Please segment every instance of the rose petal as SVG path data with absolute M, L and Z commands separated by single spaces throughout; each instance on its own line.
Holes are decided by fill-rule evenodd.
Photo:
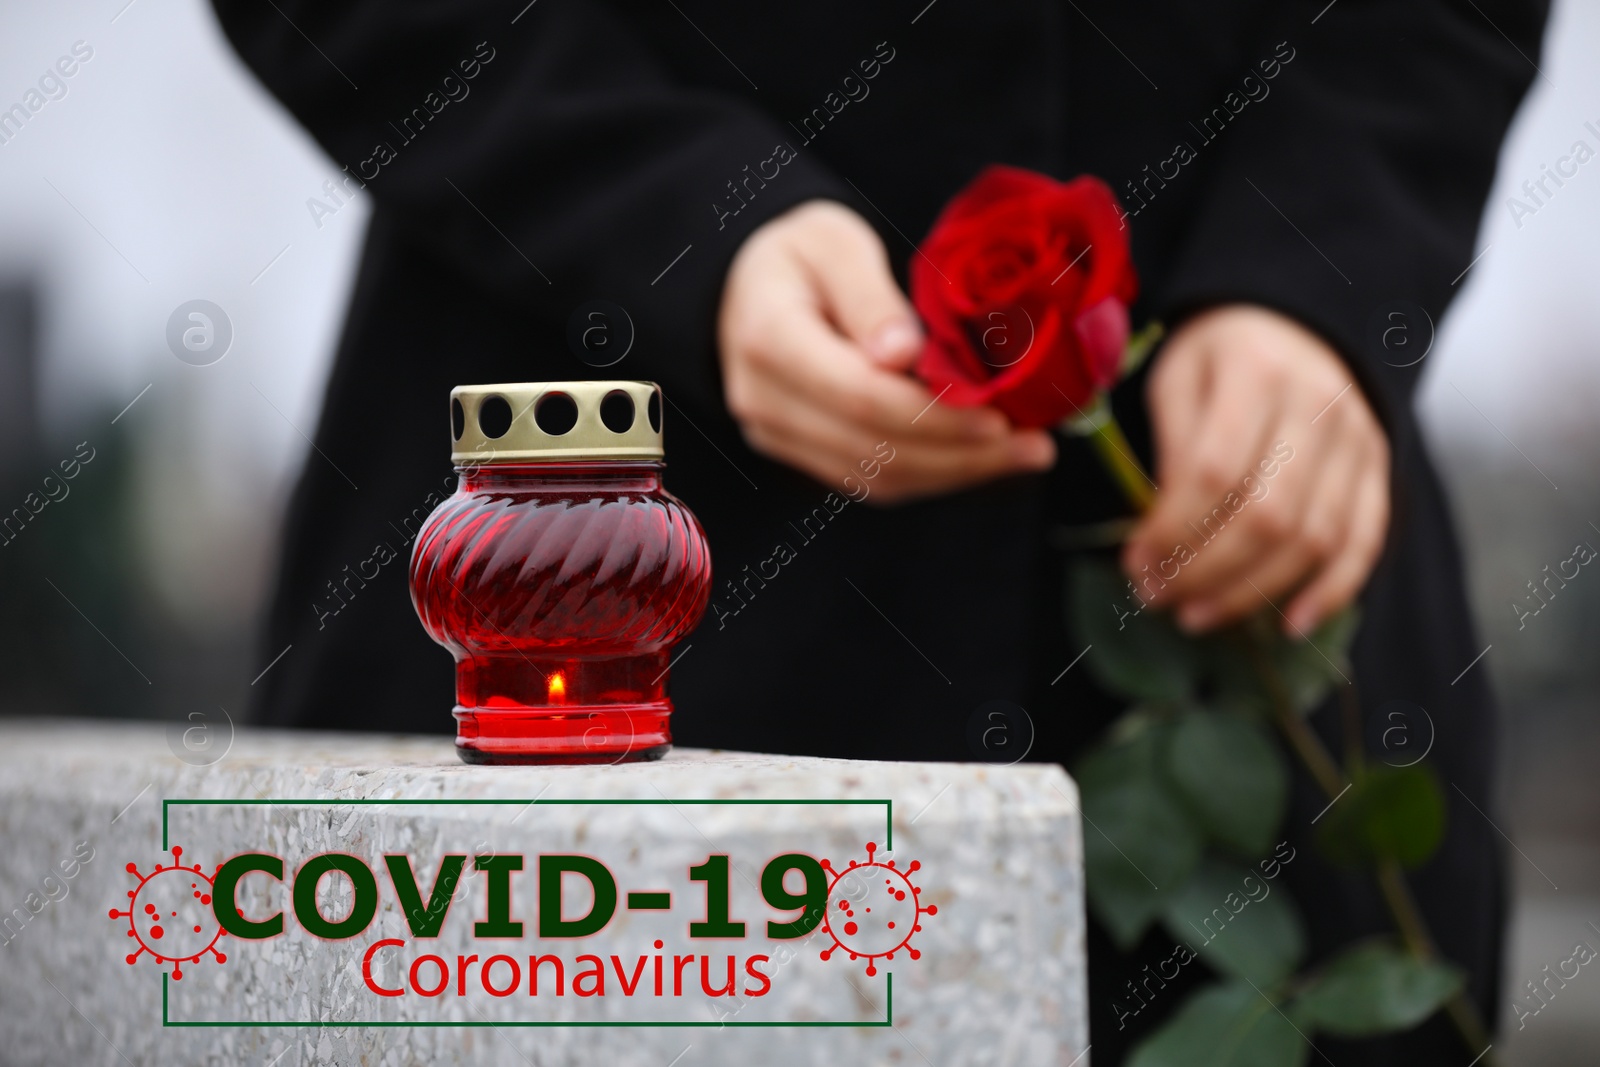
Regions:
M 978 406 L 988 402 L 987 382 L 974 377 L 966 363 L 971 357 L 965 346 L 951 345 L 929 336 L 917 364 L 919 377 L 939 396 L 939 402 L 958 407 Z
M 1108 297 L 1076 316 L 1073 325 L 1074 332 L 1080 344 L 1088 377 L 1101 388 L 1108 387 L 1116 382 L 1130 333 L 1129 317 L 1126 306 L 1114 297 Z
M 1018 426 L 1041 427 L 1054 425 L 1089 404 L 1095 390 L 1093 383 L 1085 376 L 1075 337 L 1071 330 L 1063 328 L 1064 320 L 1058 309 L 1053 309 L 1038 325 L 1034 346 L 1029 355 L 989 384 L 989 401 Z
M 949 203 L 935 224 L 935 229 L 982 212 L 993 205 L 1010 202 L 1016 198 L 1036 194 L 1051 194 L 1061 185 L 1055 180 L 1033 171 L 1002 165 L 989 165 Z

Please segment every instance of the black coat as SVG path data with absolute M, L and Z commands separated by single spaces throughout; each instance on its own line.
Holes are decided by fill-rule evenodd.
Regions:
M 1103 176 L 1127 205 L 1143 291 L 1136 322 L 1228 300 L 1257 301 L 1298 317 L 1344 353 L 1391 435 L 1396 469 L 1392 543 L 1368 592 L 1355 661 L 1372 745 L 1390 699 L 1421 704 L 1437 727 L 1431 758 L 1451 787 L 1448 844 L 1412 881 L 1445 953 L 1471 970 L 1473 994 L 1493 1017 L 1503 908 L 1497 834 L 1465 798 L 1488 810 L 1493 724 L 1485 663 L 1457 677 L 1480 650 L 1471 631 L 1446 507 L 1417 435 L 1410 397 L 1420 370 L 1371 343 L 1372 324 L 1396 300 L 1414 301 L 1437 322 L 1476 252 L 1473 237 L 1503 131 L 1533 74 L 1545 5 L 1498 0 L 1361 0 L 1209 3 L 1016 0 L 738 5 L 720 0 L 578 0 L 334 5 L 301 0 L 217 0 L 225 29 L 248 63 L 376 205 L 313 453 L 293 499 L 267 655 L 292 647 L 262 681 L 264 720 L 310 727 L 451 730 L 452 663 L 424 634 L 408 602 L 404 569 L 411 531 L 450 486 L 445 396 L 453 384 L 613 376 L 659 380 L 668 399 L 670 486 L 704 521 L 716 560 L 717 601 L 672 674 L 679 743 L 836 756 L 938 760 L 972 759 L 967 726 L 983 702 L 1002 698 L 1026 706 L 1037 731 L 1031 758 L 1069 762 L 1116 710 L 1078 668 L 1054 680 L 1079 651 L 1062 627 L 1057 527 L 1109 514 L 1117 503 L 1089 455 L 1070 443 L 1056 471 L 898 508 L 851 503 L 831 515 L 827 487 L 750 452 L 722 404 L 712 331 L 724 273 L 743 236 L 784 209 L 817 196 L 847 202 L 879 229 L 899 270 L 944 201 L 989 162 Z M 1332 874 L 1304 849 L 1287 874 L 1311 925 L 1313 954 L 1387 924 L 1365 881 Z M 1108 1006 L 1128 972 L 1095 931 L 1091 936 L 1095 1061 L 1104 1064 L 1181 999 L 1173 990 L 1120 1033 Z M 630 355 L 604 372 L 579 362 L 566 338 L 573 310 L 596 297 L 624 306 L 637 333 Z M 1468 1062 L 1438 1018 L 1419 1034 L 1352 1053 L 1357 1062 Z M 1300 781 L 1288 831 L 1300 840 L 1323 798 Z M 796 553 L 773 579 L 743 584 L 781 541 Z M 310 189 L 317 226 L 340 225 L 341 197 Z M 1118 397 L 1140 439 L 1139 388 L 1134 382 Z M 1336 745 L 1337 716 L 1316 720 Z M 1149 959 L 1171 951 L 1152 933 Z

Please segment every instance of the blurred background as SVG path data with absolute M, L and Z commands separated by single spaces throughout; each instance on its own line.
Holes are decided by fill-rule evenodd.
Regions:
M 270 584 L 282 506 L 306 452 L 370 208 L 324 190 L 340 172 L 248 75 L 199 0 L 97 0 L 0 7 L 0 599 L 0 713 L 238 719 L 275 652 L 257 647 L 255 630 Z M 1499 1049 L 1518 1067 L 1594 1062 L 1600 1042 L 1600 977 L 1585 971 L 1520 1026 L 1511 1002 L 1544 969 L 1569 958 L 1580 940 L 1600 951 L 1600 737 L 1599 574 L 1584 570 L 1534 615 L 1529 587 L 1587 543 L 1600 549 L 1600 298 L 1600 160 L 1531 200 L 1526 191 L 1581 139 L 1600 149 L 1600 6 L 1557 0 L 1535 86 L 1505 146 L 1474 264 L 1458 282 L 1462 294 L 1431 340 L 1413 336 L 1427 368 L 1419 407 L 1453 497 L 1486 656 L 1472 669 L 1489 671 L 1502 698 L 1500 791 L 1488 813 L 1505 836 L 1515 893 Z

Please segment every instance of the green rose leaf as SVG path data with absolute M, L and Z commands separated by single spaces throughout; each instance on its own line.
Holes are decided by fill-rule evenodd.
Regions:
M 1326 620 L 1304 639 L 1294 635 L 1284 635 L 1277 626 L 1273 626 L 1270 659 L 1276 670 L 1293 709 L 1302 714 L 1311 712 L 1322 703 L 1332 685 L 1347 683 L 1350 672 L 1348 650 L 1359 623 L 1359 616 L 1355 609 L 1348 608 Z
M 1085 558 L 1076 563 L 1070 579 L 1069 604 L 1071 619 L 1079 638 L 1091 646 L 1085 661 L 1099 682 L 1110 691 L 1134 700 L 1169 703 L 1187 700 L 1195 691 L 1198 668 L 1196 646 L 1177 629 L 1169 615 L 1151 610 L 1139 610 L 1139 603 L 1129 592 L 1128 581 L 1110 561 Z
M 1244 857 L 1258 856 L 1268 850 L 1284 816 L 1288 777 L 1283 755 L 1267 732 L 1256 724 L 1229 713 L 1193 712 L 1181 715 L 1170 733 L 1167 748 L 1167 770 L 1178 790 L 1209 837 Z
M 1131 948 L 1158 914 L 1165 898 L 1187 879 L 1199 861 L 1204 839 L 1158 771 L 1158 758 L 1167 728 L 1161 723 L 1149 723 L 1127 736 L 1091 753 L 1075 767 L 1085 819 L 1083 831 L 1089 905 L 1120 947 Z
M 1269 717 L 1273 707 L 1271 693 L 1261 678 L 1257 664 L 1242 646 L 1240 633 L 1237 629 L 1200 638 L 1207 693 L 1205 702 L 1208 707 L 1258 718 Z
M 1305 955 L 1305 940 L 1299 914 L 1286 891 L 1241 865 L 1209 856 L 1191 878 L 1169 899 L 1162 915 L 1167 932 L 1186 945 L 1219 974 L 1252 982 L 1266 989 L 1292 974 Z
M 1433 770 L 1423 763 L 1408 767 L 1371 766 L 1360 774 L 1347 793 L 1331 804 L 1317 828 L 1317 843 L 1324 855 L 1337 865 L 1353 868 L 1395 861 L 1408 868 L 1418 867 L 1433 855 L 1444 835 L 1446 802 Z
M 1307 1061 L 1311 1046 L 1266 996 L 1242 982 L 1203 987 L 1187 1000 L 1171 1020 L 1135 1048 L 1128 1062 L 1129 1067 L 1302 1067 Z
M 1159 320 L 1153 320 L 1132 334 L 1126 343 L 1118 376 L 1119 380 L 1127 378 L 1141 367 L 1157 347 L 1165 334 L 1164 326 Z
M 1383 943 L 1369 943 L 1346 950 L 1323 969 L 1312 985 L 1295 1000 L 1290 1012 L 1302 1026 L 1311 1026 L 1338 1037 L 1362 1037 L 1409 1029 L 1427 1019 L 1462 987 L 1462 975 L 1457 969 L 1437 962 L 1423 961 Z

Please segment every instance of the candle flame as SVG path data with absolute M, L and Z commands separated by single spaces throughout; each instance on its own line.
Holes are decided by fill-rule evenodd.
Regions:
M 563 671 L 555 671 L 548 676 L 547 685 L 547 699 L 549 703 L 564 703 L 566 695 L 566 684 Z

